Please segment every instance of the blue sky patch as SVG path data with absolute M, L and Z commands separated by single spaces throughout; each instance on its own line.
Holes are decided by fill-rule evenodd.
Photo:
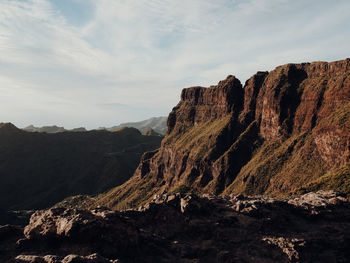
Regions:
M 59 13 L 63 16 L 64 16 L 68 23 L 75 26 L 81 26 L 85 24 L 89 21 L 90 21 L 94 14 L 95 9 L 94 8 L 93 2 L 90 0 L 51 0 L 52 3 Z

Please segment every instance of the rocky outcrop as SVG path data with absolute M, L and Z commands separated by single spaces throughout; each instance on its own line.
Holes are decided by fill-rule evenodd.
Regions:
M 175 133 L 184 133 L 193 127 L 211 121 L 226 117 L 226 116 L 231 114 L 236 115 L 240 112 L 243 104 L 242 100 L 243 93 L 242 86 L 239 80 L 233 76 L 228 76 L 226 80 L 220 81 L 218 85 L 207 88 L 199 87 L 193 87 L 182 90 L 180 102 L 172 111 L 169 115 L 167 123 L 167 128 L 168 134 Z
M 100 252 L 109 257 L 115 257 L 124 254 L 131 254 L 137 247 L 139 236 L 138 231 L 131 222 L 127 222 L 124 217 L 115 212 L 104 209 L 95 209 L 90 211 L 70 209 L 55 208 L 48 210 L 36 211 L 31 217 L 29 225 L 24 228 L 24 237 L 26 238 L 19 241 L 19 245 L 24 248 L 30 248 L 33 242 L 43 243 L 49 245 L 54 243 L 56 252 L 59 250 L 71 250 L 72 254 L 77 254 L 82 247 L 87 251 L 92 251 L 96 248 Z M 76 251 L 68 247 L 72 241 L 78 247 Z
M 297 134 L 303 131 L 308 131 L 315 127 L 320 120 L 326 117 L 350 101 L 350 79 L 349 75 L 350 71 L 350 59 L 346 60 L 329 63 L 323 62 L 296 64 L 289 64 L 278 67 L 273 71 L 268 74 L 261 87 L 257 98 L 256 109 L 256 117 L 260 122 L 260 131 L 262 136 L 267 139 L 277 139 L 284 135 Z
M 156 195 L 151 202 L 137 209 L 118 212 L 103 208 L 88 211 L 67 209 L 54 209 L 36 212 L 20 237 L 15 230 L 12 237 L 9 233 L 6 238 L 0 238 L 0 246 L 9 248 L 0 250 L 0 262 L 6 262 L 55 262 L 59 263 L 78 262 L 189 262 L 348 262 L 350 258 L 350 204 L 348 199 L 334 191 L 321 191 L 300 196 L 279 199 L 263 196 L 245 197 L 241 195 L 234 195 L 222 197 L 207 195 L 201 197 L 191 194 L 168 194 Z

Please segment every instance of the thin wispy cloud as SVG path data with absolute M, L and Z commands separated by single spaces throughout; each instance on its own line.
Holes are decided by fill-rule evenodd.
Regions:
M 181 89 L 188 86 L 213 84 L 232 73 L 243 81 L 258 70 L 270 70 L 279 64 L 319 60 L 335 60 L 349 57 L 350 23 L 350 2 L 343 0 L 338 1 L 268 0 L 195 0 L 191 1 L 179 0 L 32 0 L 0 0 L 0 89 L 2 94 L 0 113 L 0 121 L 10 121 L 20 126 L 56 124 L 68 127 L 85 126 L 89 128 L 114 125 L 120 122 L 141 120 L 153 116 L 166 115 L 178 101 Z M 106 105 L 123 105 L 123 107 L 106 107 Z

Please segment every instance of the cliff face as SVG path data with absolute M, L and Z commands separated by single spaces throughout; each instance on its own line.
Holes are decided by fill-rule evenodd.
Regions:
M 210 88 L 196 87 L 184 89 L 179 103 L 168 116 L 168 132 L 159 151 L 145 154 L 133 178 L 122 187 L 114 189 L 100 198 L 101 202 L 110 206 L 139 204 L 148 199 L 155 193 L 165 191 L 181 191 L 191 189 L 195 191 L 219 194 L 237 193 L 282 195 L 316 189 L 334 188 L 350 194 L 349 158 L 350 124 L 350 59 L 330 63 L 322 62 L 283 65 L 270 72 L 258 72 L 247 81 L 243 88 L 239 80 L 232 76 Z
M 184 89 L 181 94 L 181 100 L 177 106 L 172 111 L 169 115 L 167 124 L 168 128 L 168 134 L 175 133 L 179 134 L 184 133 L 193 127 L 210 121 L 214 121 L 232 114 L 236 116 L 240 111 L 243 104 L 242 100 L 243 94 L 243 90 L 240 81 L 233 76 L 228 76 L 226 80 L 220 81 L 218 85 L 207 88 L 199 87 L 195 87 Z
M 349 81 L 350 63 L 348 58 L 347 60 L 330 63 L 322 62 L 299 64 L 300 65 L 290 64 L 278 67 L 267 76 L 259 91 L 256 106 L 256 114 L 257 118 L 260 122 L 260 132 L 265 139 L 277 139 L 282 135 L 297 134 L 303 131 L 308 131 L 315 127 L 318 121 L 329 115 L 349 101 L 350 96 Z

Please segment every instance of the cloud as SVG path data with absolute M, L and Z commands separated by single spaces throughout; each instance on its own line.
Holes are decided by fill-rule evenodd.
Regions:
M 93 1 L 39 0 L 1 0 L 0 5 L 0 82 L 2 93 L 7 95 L 7 102 L 0 105 L 1 119 L 12 120 L 22 126 L 30 124 L 34 120 L 40 124 L 55 123 L 56 119 L 66 126 L 85 126 L 90 127 L 105 126 L 160 115 L 166 115 L 177 102 L 182 88 L 194 85 L 212 85 L 232 73 L 243 81 L 259 70 L 270 70 L 279 64 L 319 60 L 341 60 L 350 54 L 350 23 L 348 18 L 350 14 L 350 2 L 342 0 L 336 2 L 311 0 L 306 2 L 302 0 L 220 0 L 216 1 L 206 0 L 97 0 Z M 70 10 L 82 10 L 76 16 Z M 106 105 L 126 105 L 122 107 L 106 107 Z M 27 109 L 31 116 L 21 115 Z

